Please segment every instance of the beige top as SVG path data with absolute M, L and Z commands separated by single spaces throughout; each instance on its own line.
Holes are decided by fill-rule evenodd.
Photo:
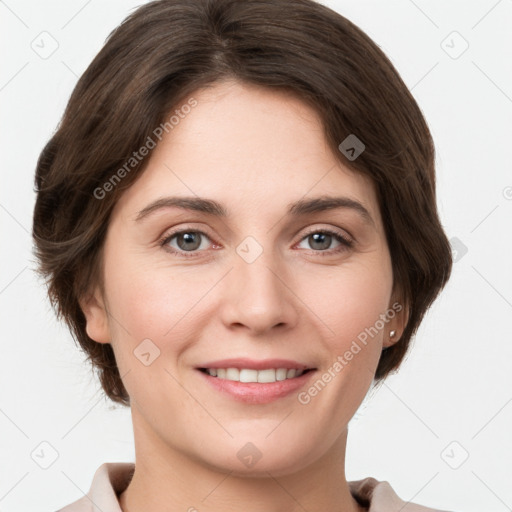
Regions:
M 81 498 L 56 512 L 122 512 L 117 496 L 126 489 L 132 477 L 135 466 L 135 463 L 104 463 L 96 470 L 89 492 Z M 361 480 L 348 482 L 350 490 L 355 499 L 363 506 L 369 507 L 368 512 L 448 512 L 402 501 L 386 481 L 378 481 L 371 477 Z

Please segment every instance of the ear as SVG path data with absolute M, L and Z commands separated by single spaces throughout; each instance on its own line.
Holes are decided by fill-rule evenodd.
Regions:
M 108 316 L 106 306 L 98 286 L 91 295 L 79 301 L 82 310 L 86 319 L 86 331 L 88 336 L 92 339 L 100 343 L 110 343 L 111 339 L 110 331 L 108 321 Z
M 397 294 L 393 293 L 386 315 L 389 320 L 388 321 L 384 329 L 383 344 L 383 348 L 387 348 L 393 345 L 399 341 L 406 327 L 409 316 L 409 307 L 401 297 L 401 294 Z M 389 335 L 394 331 L 394 337 Z

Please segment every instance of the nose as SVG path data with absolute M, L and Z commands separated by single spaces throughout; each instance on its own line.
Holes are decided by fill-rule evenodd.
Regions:
M 278 328 L 282 331 L 295 327 L 299 316 L 299 307 L 300 303 L 293 291 L 292 278 L 281 263 L 274 256 L 270 251 L 265 251 L 254 261 L 249 263 L 237 255 L 233 258 L 234 266 L 225 278 L 221 308 L 221 318 L 227 328 L 245 330 L 253 335 L 262 335 L 267 334 Z

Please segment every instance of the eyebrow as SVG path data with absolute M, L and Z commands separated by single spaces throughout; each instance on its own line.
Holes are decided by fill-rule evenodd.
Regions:
M 134 222 L 139 222 L 158 210 L 166 208 L 175 207 L 186 210 L 204 213 L 214 216 L 224 218 L 228 217 L 228 211 L 219 202 L 209 199 L 191 196 L 171 196 L 157 199 L 139 211 Z M 297 217 L 303 215 L 337 209 L 350 209 L 358 213 L 366 223 L 371 224 L 375 227 L 375 223 L 369 212 L 359 201 L 346 197 L 340 197 L 322 196 L 317 198 L 299 200 L 288 205 L 286 214 Z

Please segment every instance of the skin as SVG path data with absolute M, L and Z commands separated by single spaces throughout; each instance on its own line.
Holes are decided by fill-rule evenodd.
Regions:
M 92 297 L 82 303 L 89 336 L 98 342 L 112 344 L 123 381 L 130 396 L 137 464 L 132 481 L 120 497 L 121 510 L 225 512 L 243 509 L 248 512 L 363 511 L 350 493 L 344 470 L 348 424 L 371 385 L 382 349 L 398 340 L 404 327 L 404 310 L 385 325 L 308 404 L 300 404 L 296 393 L 266 404 L 242 404 L 210 387 L 195 368 L 205 362 L 232 357 L 295 359 L 317 368 L 315 381 L 349 348 L 354 340 L 394 304 L 392 266 L 374 186 L 367 178 L 352 172 L 328 148 L 317 113 L 301 101 L 283 93 L 230 81 L 196 92 L 197 106 L 152 150 L 146 171 L 121 197 L 112 214 L 104 247 L 104 295 L 97 286 Z M 136 223 L 137 213 L 154 200 L 169 195 L 208 197 L 221 203 L 229 212 L 226 219 L 173 207 L 158 210 Z M 367 223 L 354 209 L 344 208 L 292 217 L 285 215 L 288 204 L 301 198 L 342 195 L 361 202 L 374 220 Z M 191 253 L 177 235 L 166 245 L 186 256 L 169 253 L 158 241 L 173 230 L 205 231 Z M 132 352 L 147 338 L 161 350 L 159 356 L 147 367 Z M 254 237 L 263 252 L 250 264 L 235 251 L 247 236 Z M 321 229 L 329 229 L 355 241 L 351 249 L 332 238 L 322 245 L 309 236 Z M 236 453 L 249 441 L 261 452 L 261 458 L 250 468 L 241 463 Z M 398 331 L 392 342 L 388 332 Z

